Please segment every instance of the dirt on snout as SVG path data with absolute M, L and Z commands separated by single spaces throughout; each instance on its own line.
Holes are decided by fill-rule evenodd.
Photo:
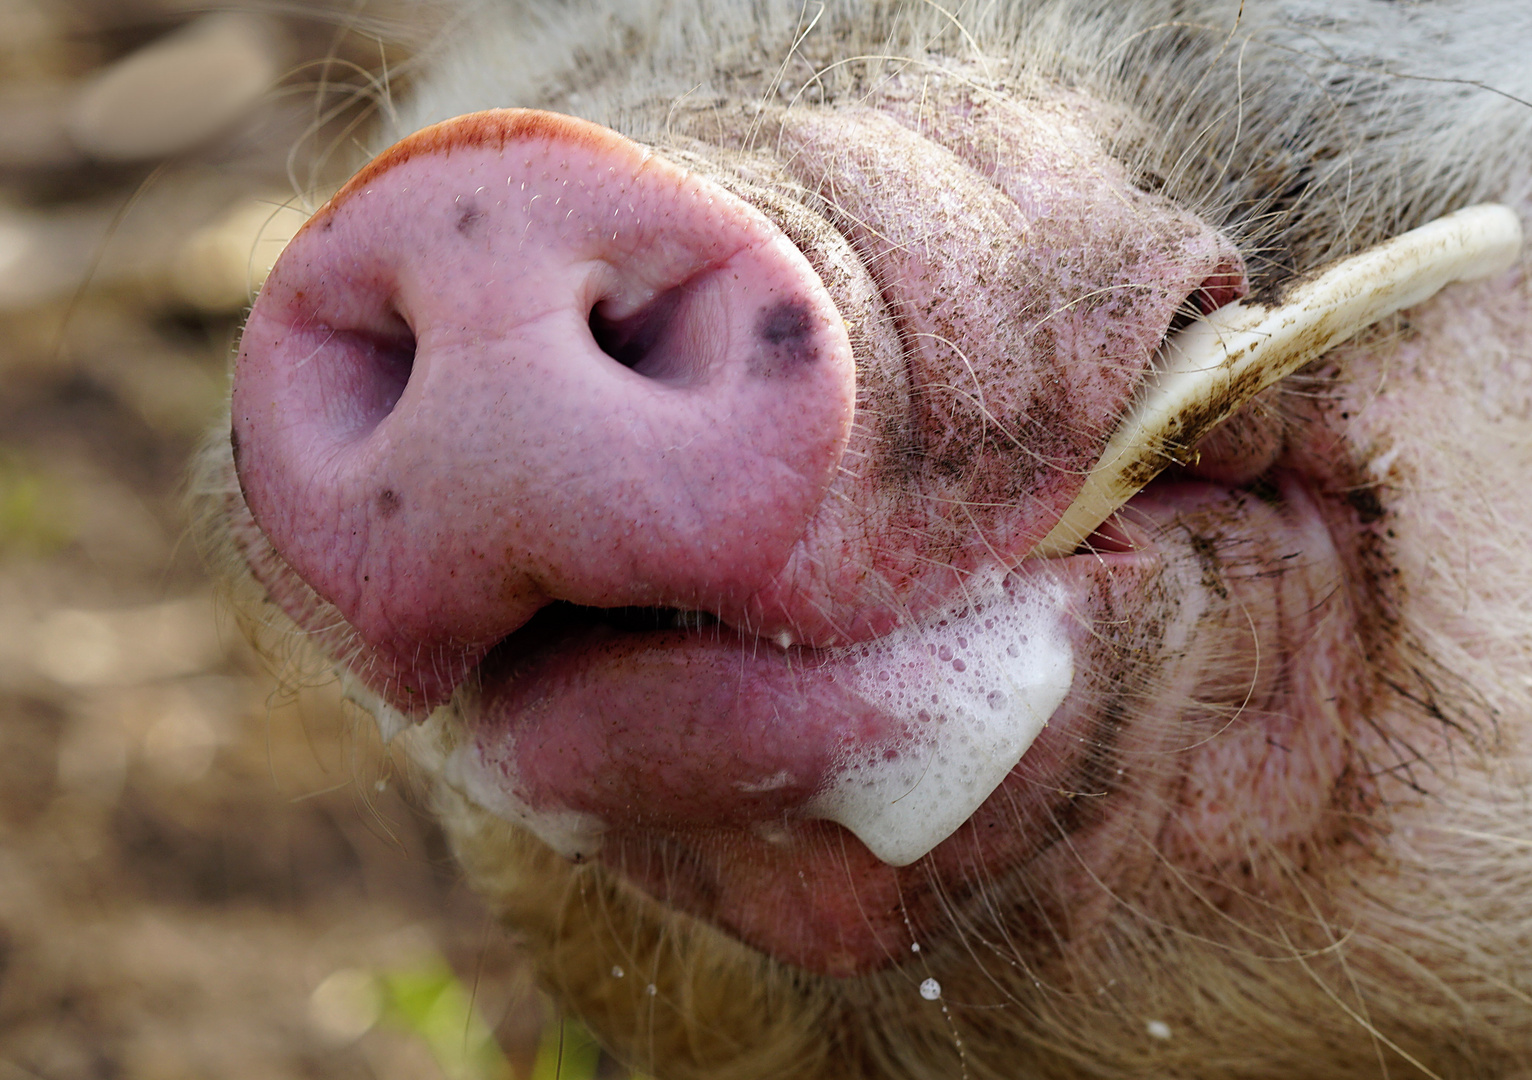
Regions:
M 0 1080 L 40 1078 L 526 1077 L 547 1015 L 515 948 L 460 883 L 440 838 L 371 725 L 348 711 L 324 668 L 279 670 L 251 653 L 217 604 L 179 508 L 187 460 L 223 405 L 228 358 L 252 288 L 311 201 L 355 164 L 353 126 L 408 73 L 410 35 L 387 47 L 371 31 L 409 5 L 273 5 L 271 14 L 213 15 L 186 0 L 0 0 Z M 291 173 L 288 161 L 318 159 L 334 167 Z

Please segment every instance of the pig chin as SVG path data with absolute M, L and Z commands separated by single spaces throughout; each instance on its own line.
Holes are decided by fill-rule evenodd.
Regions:
M 482 808 L 527 828 L 570 860 L 593 860 L 781 961 L 841 976 L 898 963 L 1010 876 L 1118 881 L 1152 857 L 1220 866 L 1247 844 L 1312 834 L 1344 766 L 1345 733 L 1329 720 L 1353 679 L 1343 656 L 1351 630 L 1331 524 L 1344 524 L 1260 420 L 1207 445 L 1196 465 L 1153 483 L 1070 557 L 1027 558 L 1071 502 L 1172 324 L 1244 293 L 1241 261 L 1229 243 L 1168 201 L 1137 191 L 1101 146 L 1079 101 L 1018 103 L 927 80 L 917 101 L 897 84 L 851 109 L 795 109 L 735 123 L 710 112 L 660 157 L 592 124 L 520 111 L 474 114 L 412 136 L 368 167 L 293 241 L 255 306 L 236 366 L 231 534 L 255 578 L 295 621 L 339 656 L 383 723 L 429 716 L 448 782 Z

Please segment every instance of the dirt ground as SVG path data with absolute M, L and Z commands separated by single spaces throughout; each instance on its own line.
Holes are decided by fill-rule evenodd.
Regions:
M 460 884 L 440 839 L 370 724 L 347 712 L 325 672 L 270 672 L 222 618 L 179 506 L 187 461 L 221 408 L 229 355 L 253 281 L 280 245 L 256 234 L 291 227 L 279 206 L 334 182 L 356 158 L 352 133 L 386 70 L 390 88 L 407 79 L 411 39 L 380 45 L 381 5 L 285 3 L 241 19 L 210 16 L 193 0 L 0 0 L 0 1080 L 506 1077 L 531 1075 L 546 1010 L 530 986 L 515 946 Z M 289 164 L 327 161 L 316 174 Z M 482 1037 L 492 1028 L 506 1056 Z

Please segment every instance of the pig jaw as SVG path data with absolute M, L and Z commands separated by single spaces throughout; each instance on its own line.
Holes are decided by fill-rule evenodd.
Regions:
M 235 515 L 252 569 L 301 624 L 322 632 L 338 613 L 353 628 L 334 643 L 392 707 L 418 712 L 465 682 L 458 778 L 477 772 L 484 804 L 497 801 L 482 777 L 498 771 L 501 801 L 551 838 L 601 839 L 603 860 L 778 957 L 828 974 L 864 971 L 905 957 L 910 937 L 933 933 L 945 909 L 990 878 L 1058 862 L 1061 836 L 1100 878 L 1123 822 L 1170 803 L 1163 786 L 1127 799 L 1118 780 L 1160 751 L 1135 742 L 1199 715 L 1234 716 L 1253 701 L 1294 714 L 1251 657 L 1272 642 L 1315 638 L 1283 611 L 1320 611 L 1331 562 L 1309 524 L 1218 532 L 1233 564 L 1285 557 L 1296 570 L 1258 588 L 1211 587 L 1208 538 L 1182 519 L 1240 518 L 1248 496 L 1164 491 L 1139 503 L 1145 527 L 1130 532 L 1119 555 L 1019 567 L 1020 579 L 1061 597 L 1056 616 L 1080 667 L 1114 674 L 1079 685 L 997 793 L 950 838 L 909 867 L 890 866 L 829 823 L 848 723 L 861 723 L 864 753 L 905 737 L 921 718 L 843 701 L 768 734 L 788 749 L 739 741 L 729 768 L 696 753 L 692 728 L 739 714 L 681 710 L 661 693 L 632 715 L 620 703 L 638 653 L 659 653 L 672 688 L 730 667 L 701 662 L 710 651 L 730 657 L 736 686 L 833 670 L 833 652 L 956 609 L 974 575 L 1005 574 L 1066 504 L 1177 307 L 1201 292 L 1210 306 L 1242 289 L 1232 250 L 1184 216 L 1127 188 L 1110 162 L 1058 118 L 1023 111 L 1028 140 L 997 138 L 1007 123 L 954 90 L 931 139 L 895 99 L 883 111 L 782 117 L 777 135 L 793 164 L 783 167 L 741 145 L 719 187 L 740 193 L 798 245 L 841 316 L 856 369 L 855 419 L 846 427 L 844 393 L 826 393 L 828 422 L 794 415 L 784 430 L 810 432 L 810 455 L 838 445 L 841 458 L 793 496 L 808 509 L 790 543 L 750 537 L 762 552 L 730 586 L 674 577 L 668 561 L 625 550 L 627 578 L 649 591 L 623 592 L 622 585 L 507 587 L 504 576 L 469 581 L 470 596 L 502 600 L 484 625 L 400 629 L 391 613 L 404 585 L 431 597 L 457 585 L 432 575 L 484 560 L 448 554 L 403 577 L 348 571 L 344 589 L 304 562 L 347 530 L 267 543 L 315 516 L 262 492 L 275 450 L 258 445 L 279 407 L 262 417 L 260 342 L 295 333 L 310 318 L 298 269 L 285 295 L 280 275 L 240 362 L 258 374 L 235 393 L 238 458 L 253 519 Z M 571 653 L 489 655 L 496 642 L 538 629 L 525 613 L 555 597 L 610 607 L 665 603 L 722 613 L 723 628 L 619 637 L 581 631 Z M 867 185 L 900 165 L 851 139 L 858 129 L 872 130 L 916 164 L 901 183 L 964 184 L 964 168 L 992 188 L 988 217 L 966 234 L 954 213 L 922 218 L 920 204 L 887 212 Z M 382 159 L 307 236 L 312 248 L 338 217 L 419 163 L 429 179 L 442 152 L 473 173 L 488 164 L 458 125 Z M 1305 792 L 1278 792 L 1272 819 L 1309 821 L 1309 785 L 1322 796 L 1335 769 L 1333 740 L 1299 770 Z M 431 507 L 429 482 L 420 498 L 407 491 L 350 508 L 370 551 L 401 505 Z M 413 370 L 393 388 L 374 382 L 380 431 L 422 383 Z M 1224 820 L 1216 813 L 1185 842 L 1198 858 L 1221 858 Z M 485 225 L 476 184 L 451 193 L 454 227 Z M 614 355 L 627 348 L 622 303 L 591 321 Z M 1037 139 L 1070 160 L 1069 182 L 1049 183 Z M 776 239 L 749 217 L 742 251 L 782 250 Z M 955 257 L 930 239 L 956 230 L 980 258 Z M 987 290 L 1015 296 L 1038 289 L 1021 321 Z M 1131 257 L 1116 258 L 1134 220 L 1151 223 Z M 767 686 L 743 710 L 759 727 L 773 701 Z M 793 700 L 821 707 L 838 692 L 819 682 Z M 584 746 L 586 771 L 554 766 L 562 749 Z M 569 687 L 593 688 L 598 713 L 570 706 Z M 824 301 L 798 276 L 792 285 L 816 312 Z M 560 571 L 588 569 L 565 550 L 549 561 Z M 1149 718 L 1148 698 L 1175 703 L 1173 714 Z M 1090 244 L 1103 231 L 1114 236 L 1108 259 Z M 1208 614 L 1208 590 L 1237 606 Z M 1233 760 L 1229 776 L 1260 768 L 1257 760 Z M 405 554 L 420 556 L 418 536 L 404 529 Z M 823 320 L 828 354 L 838 352 L 832 320 Z M 389 341 L 386 307 L 371 337 Z M 728 799 L 709 796 L 709 784 L 729 786 Z M 465 325 L 494 312 L 463 312 Z

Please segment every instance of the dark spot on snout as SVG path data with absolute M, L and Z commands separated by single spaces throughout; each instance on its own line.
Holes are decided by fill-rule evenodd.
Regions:
M 470 204 L 462 208 L 455 227 L 457 232 L 465 236 L 470 236 L 477 232 L 486 216 L 485 212 Z
M 383 489 L 377 497 L 377 503 L 380 514 L 386 519 L 392 516 L 402 507 L 402 500 L 398 493 L 391 489 Z
M 769 344 L 776 346 L 790 345 L 808 336 L 813 331 L 807 304 L 801 300 L 783 302 L 763 312 L 758 334 Z
M 764 346 L 752 365 L 752 373 L 767 376 L 787 373 L 815 362 L 819 357 L 814 321 L 809 305 L 802 299 L 785 300 L 762 311 L 756 329 L 756 335 Z

